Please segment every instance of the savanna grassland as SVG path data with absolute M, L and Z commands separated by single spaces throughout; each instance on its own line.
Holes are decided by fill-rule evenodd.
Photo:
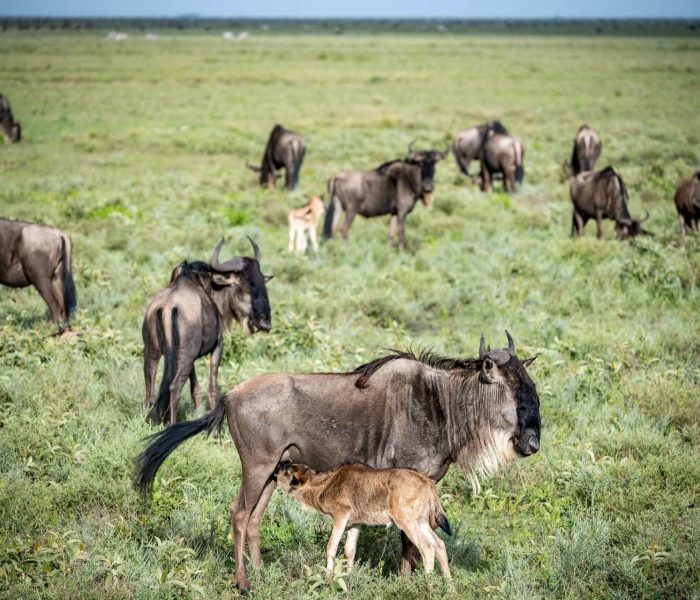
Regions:
M 428 346 L 449 356 L 475 356 L 482 330 L 491 346 L 505 345 L 505 327 L 513 333 L 521 357 L 540 354 L 530 370 L 542 400 L 542 451 L 485 483 L 475 498 L 465 477 L 454 467 L 438 487 L 456 534 L 446 540 L 455 582 L 451 588 L 438 575 L 397 576 L 401 548 L 397 529 L 367 528 L 360 538 L 357 571 L 324 582 L 321 566 L 330 523 L 303 510 L 277 491 L 261 525 L 265 567 L 252 575 L 252 598 L 298 598 L 346 594 L 353 598 L 697 598 L 700 585 L 700 239 L 680 238 L 672 197 L 677 182 L 700 165 L 700 39 L 696 37 L 579 37 L 415 35 L 254 35 L 242 44 L 225 43 L 218 34 L 164 35 L 152 43 L 133 33 L 124 44 L 109 43 L 102 34 L 7 33 L 0 36 L 0 91 L 9 97 L 26 139 L 19 145 L 0 147 L 0 215 L 53 224 L 72 234 L 79 305 L 75 337 L 53 338 L 45 306 L 34 289 L 0 291 L 0 595 L 7 598 L 236 597 L 228 507 L 238 488 L 241 468 L 230 438 L 189 441 L 164 464 L 152 497 L 140 497 L 131 487 L 132 464 L 152 428 L 144 422 L 140 326 L 146 304 L 182 259 L 206 259 L 222 234 L 230 239 L 223 256 L 250 251 L 245 234 L 260 242 L 273 312 L 273 332 L 246 338 L 237 327 L 228 333 L 219 379 L 222 390 L 265 371 L 346 371 L 382 353 L 381 347 Z M 482 194 L 458 171 L 452 157 L 438 164 L 434 208 L 417 207 L 407 220 L 407 250 L 402 253 L 386 247 L 387 219 L 356 220 L 347 243 L 335 241 L 306 259 L 286 254 L 286 214 L 343 168 L 368 168 L 404 154 L 409 141 L 440 147 L 462 128 L 497 117 L 525 142 L 525 183 L 516 195 Z M 599 166 L 614 165 L 628 185 L 633 216 L 648 210 L 653 237 L 620 244 L 607 221 L 603 241 L 595 240 L 593 222 L 582 239 L 570 239 L 571 208 L 562 168 L 577 127 L 586 121 L 600 132 L 604 146 Z M 308 148 L 298 191 L 261 190 L 243 162 L 259 160 L 268 131 L 276 121 L 304 134 Z M 183 419 L 193 412 L 187 391 L 181 404 Z M 199 361 L 198 374 L 206 381 L 207 361 Z

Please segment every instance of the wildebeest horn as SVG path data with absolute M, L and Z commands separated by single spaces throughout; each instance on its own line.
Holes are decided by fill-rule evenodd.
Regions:
M 215 249 L 210 258 L 209 263 L 212 267 L 218 265 L 219 261 L 219 254 L 222 247 L 225 242 L 225 238 L 223 236 L 220 241 L 217 245 Z
M 507 350 L 510 355 L 515 355 L 515 344 L 513 339 L 511 335 L 508 331 L 509 330 L 505 330 L 509 345 Z
M 235 257 L 223 263 L 219 263 L 219 253 L 226 239 L 222 237 L 222 238 L 216 247 L 210 259 L 209 263 L 216 271 L 224 272 L 241 271 L 245 266 L 245 260 L 241 257 Z
M 445 145 L 445 150 L 439 153 L 442 159 L 446 158 L 450 151 L 450 145 L 448 141 Z
M 261 172 L 261 168 L 251 164 L 246 161 L 245 166 L 249 169 L 257 173 Z
M 254 250 L 254 257 L 258 262 L 260 259 L 260 250 L 258 246 L 254 240 L 248 236 L 247 236 Z
M 640 224 L 645 222 L 649 219 L 650 215 L 648 211 L 645 210 L 646 216 L 638 222 L 640 222 Z
M 408 148 L 408 150 L 409 156 L 413 155 L 413 147 L 416 141 L 416 139 L 414 139 L 409 143 Z
M 486 353 L 486 349 L 485 340 L 483 333 L 482 334 L 480 339 L 479 358 L 481 360 L 485 357 Z

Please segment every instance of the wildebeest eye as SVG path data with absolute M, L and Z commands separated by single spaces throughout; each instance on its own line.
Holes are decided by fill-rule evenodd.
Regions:
M 296 476 L 292 476 L 290 482 L 291 485 L 297 485 L 300 483 Z

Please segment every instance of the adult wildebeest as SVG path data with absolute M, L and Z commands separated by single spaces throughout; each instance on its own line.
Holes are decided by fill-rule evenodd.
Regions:
M 328 181 L 329 202 L 324 223 L 324 238 L 331 238 L 341 216 L 341 211 L 345 211 L 345 220 L 342 227 L 343 238 L 347 240 L 349 228 L 357 214 L 367 218 L 391 214 L 389 238 L 389 245 L 398 233 L 399 247 L 404 248 L 405 238 L 405 219 L 420 198 L 428 209 L 433 200 L 435 164 L 446 157 L 448 151 L 427 150 L 413 151 L 413 141 L 409 146 L 408 158 L 389 161 L 372 170 L 366 171 L 345 171 L 337 174 Z
M 489 133 L 491 131 L 499 134 L 508 135 L 507 129 L 498 121 L 492 121 L 476 126 L 472 127 L 457 134 L 454 139 L 452 149 L 458 166 L 464 175 L 471 176 L 468 170 L 470 163 L 474 160 L 479 160 Z
M 4 95 L 0 94 L 0 130 L 2 133 L 6 143 L 11 143 L 21 141 L 21 124 L 17 121 L 15 121 L 9 102 Z
M 0 219 L 0 283 L 7 286 L 19 288 L 33 285 L 37 290 L 48 306 L 51 318 L 58 326 L 60 332 L 68 324 L 77 307 L 77 296 L 72 273 L 72 242 L 69 236 L 54 227 L 13 220 Z
M 508 349 L 487 350 L 482 335 L 478 359 L 447 359 L 425 352 L 417 356 L 409 352 L 396 352 L 363 365 L 351 373 L 325 374 L 266 374 L 243 382 L 226 395 L 210 413 L 197 420 L 176 424 L 153 436 L 137 462 L 136 485 L 143 490 L 149 489 L 161 464 L 173 450 L 185 440 L 201 432 L 218 429 L 225 415 L 242 463 L 242 482 L 237 498 L 230 508 L 235 544 L 237 583 L 245 589 L 248 585 L 243 551 L 247 542 L 253 564 L 261 564 L 259 525 L 275 486 L 274 472 L 282 460 L 305 464 L 317 471 L 331 470 L 345 463 L 362 463 L 373 468 L 410 467 L 438 482 L 455 461 L 467 472 L 475 490 L 479 490 L 479 476 L 493 473 L 515 457 L 532 455 L 540 449 L 539 397 L 526 369 L 534 358 L 522 361 L 516 356 L 514 342 L 508 333 Z M 412 546 L 402 535 L 403 547 L 402 569 L 408 571 L 416 564 Z
M 157 293 L 146 311 L 142 328 L 144 347 L 144 370 L 146 389 L 145 409 L 151 409 L 149 416 L 155 422 L 166 422 L 169 414 L 171 424 L 176 422 L 178 404 L 184 383 L 189 377 L 195 409 L 199 407 L 200 395 L 194 364 L 196 359 L 211 353 L 209 388 L 209 403 L 212 410 L 216 401 L 216 379 L 223 346 L 223 334 L 235 318 L 244 330 L 252 334 L 259 330 L 268 331 L 271 327 L 271 312 L 265 283 L 271 278 L 262 274 L 259 263 L 260 255 L 258 245 L 249 238 L 254 250 L 254 257 L 235 257 L 223 263 L 219 263 L 219 252 L 225 240 L 219 242 L 208 263 L 200 262 L 184 262 L 173 271 L 170 285 Z M 155 377 L 161 355 L 164 355 L 164 371 L 156 402 L 153 407 Z
M 579 127 L 574 141 L 571 162 L 571 169 L 574 176 L 584 172 L 593 170 L 602 150 L 602 143 L 598 134 L 591 128 L 585 124 Z
M 700 219 L 700 170 L 692 176 L 682 180 L 677 188 L 674 198 L 679 218 L 681 231 L 681 235 L 684 236 L 687 228 L 693 233 L 697 233 Z
M 584 227 L 589 219 L 595 218 L 597 225 L 597 237 L 602 238 L 602 219 L 610 219 L 615 221 L 615 230 L 619 240 L 639 235 L 654 235 L 641 227 L 641 223 L 645 222 L 649 217 L 648 212 L 644 219 L 638 220 L 632 219 L 628 210 L 628 194 L 622 178 L 612 167 L 608 166 L 601 171 L 593 172 L 583 172 L 571 180 L 570 187 L 570 195 L 574 208 L 572 220 L 572 235 L 583 235 Z
M 299 178 L 299 174 L 306 150 L 302 135 L 291 132 L 277 123 L 272 130 L 267 142 L 260 167 L 246 163 L 247 167 L 259 174 L 259 182 L 261 186 L 274 187 L 277 177 L 276 170 L 285 169 L 285 186 L 287 190 L 293 190 L 297 185 Z
M 483 192 L 490 192 L 492 188 L 492 176 L 497 173 L 502 173 L 506 191 L 514 193 L 517 183 L 522 183 L 524 175 L 524 147 L 520 138 L 489 131 L 481 155 L 481 187 Z

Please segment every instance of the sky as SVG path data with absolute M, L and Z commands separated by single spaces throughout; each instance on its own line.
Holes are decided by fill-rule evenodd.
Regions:
M 449 18 L 623 18 L 627 17 L 650 18 L 700 18 L 700 0 L 490 0 L 486 3 L 482 0 L 345 0 L 341 2 L 328 0 L 307 0 L 294 2 L 287 0 L 259 0 L 251 1 L 233 0 L 0 0 L 0 16 L 86 16 L 90 17 L 133 16 L 176 16 L 187 14 L 216 17 L 314 17 Z

